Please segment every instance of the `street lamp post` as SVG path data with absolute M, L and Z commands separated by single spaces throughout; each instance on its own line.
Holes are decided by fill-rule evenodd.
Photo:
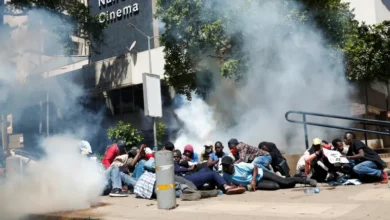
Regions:
M 149 65 L 149 73 L 152 74 L 152 67 L 151 50 L 151 40 L 160 36 L 149 36 L 147 35 L 135 26 L 134 24 L 130 23 L 127 25 L 133 28 L 143 35 L 143 36 L 147 38 L 148 42 L 148 47 Z M 154 143 L 154 147 L 157 147 L 157 132 L 156 117 L 152 117 L 153 121 L 153 131 Z

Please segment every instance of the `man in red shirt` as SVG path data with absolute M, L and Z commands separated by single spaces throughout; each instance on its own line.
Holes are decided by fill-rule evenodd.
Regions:
M 102 163 L 106 169 L 108 169 L 113 161 L 118 156 L 126 153 L 125 150 L 126 143 L 122 140 L 119 140 L 115 143 L 117 144 L 113 144 L 107 148 L 105 155 L 102 161 Z

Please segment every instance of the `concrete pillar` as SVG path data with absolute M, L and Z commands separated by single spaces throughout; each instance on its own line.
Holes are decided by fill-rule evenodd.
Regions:
M 173 155 L 171 151 L 162 150 L 155 153 L 156 163 L 155 169 L 156 171 L 156 181 L 157 203 L 158 209 L 172 209 L 176 208 L 176 204 L 175 183 L 174 178 L 175 174 L 174 172 Z

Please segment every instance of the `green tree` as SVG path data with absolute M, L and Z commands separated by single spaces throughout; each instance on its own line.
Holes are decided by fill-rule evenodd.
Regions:
M 51 29 L 53 33 L 56 33 L 61 40 L 67 40 L 64 47 L 70 52 L 72 47 L 72 42 L 69 35 L 71 30 L 75 36 L 90 40 L 92 49 L 97 52 L 100 45 L 104 44 L 103 31 L 106 26 L 106 23 L 100 23 L 98 17 L 90 15 L 89 8 L 78 0 L 11 0 L 8 5 L 11 12 L 16 10 L 16 13 L 25 13 L 33 9 L 42 9 L 52 13 L 59 17 L 63 21 L 63 25 L 56 25 L 55 27 L 48 21 L 43 20 L 42 24 Z M 68 25 L 69 24 L 76 24 L 75 28 Z
M 135 127 L 134 129 L 130 123 L 124 123 L 123 121 L 119 121 L 115 127 L 110 127 L 107 132 L 108 137 L 112 140 L 116 141 L 120 139 L 126 142 L 127 147 L 132 147 L 137 145 L 141 143 L 144 139 L 140 131 L 138 131 Z
M 242 79 L 248 70 L 247 64 L 250 58 L 242 49 L 244 35 L 240 32 L 229 30 L 229 25 L 236 20 L 235 17 L 242 16 L 260 4 L 273 3 L 275 7 L 286 9 L 286 20 L 292 25 L 297 22 L 310 24 L 323 31 L 328 44 L 340 51 L 349 40 L 349 36 L 357 27 L 357 23 L 354 19 L 354 16 L 348 5 L 340 0 L 324 0 L 320 1 L 298 0 L 302 5 L 302 7 L 289 0 L 243 0 L 235 2 L 224 9 L 220 9 L 221 4 L 225 5 L 226 1 L 217 0 L 213 1 L 201 0 L 158 0 L 157 16 L 165 25 L 165 31 L 160 40 L 165 47 L 165 72 L 169 84 L 173 86 L 178 93 L 185 94 L 189 97 L 192 91 L 202 92 L 203 88 L 198 88 L 197 77 L 201 74 L 211 74 L 209 69 L 202 65 L 202 61 L 211 57 L 215 58 L 220 67 L 220 71 L 223 76 L 237 80 Z M 253 28 L 262 28 L 261 26 L 253 25 Z
M 347 77 L 351 80 L 359 83 L 364 86 L 366 95 L 366 108 L 368 104 L 368 99 L 367 88 L 370 83 L 375 81 L 384 83 L 389 94 L 389 88 L 388 86 L 390 78 L 390 21 L 386 21 L 376 25 L 369 25 L 363 24 L 358 27 L 355 34 L 351 35 L 351 40 L 345 45 L 344 49 L 346 56 L 347 63 L 346 67 L 347 71 Z
M 161 146 L 165 136 L 165 124 L 163 122 L 159 122 L 158 124 L 157 122 L 157 132 L 156 136 L 157 136 L 158 145 L 160 145 Z

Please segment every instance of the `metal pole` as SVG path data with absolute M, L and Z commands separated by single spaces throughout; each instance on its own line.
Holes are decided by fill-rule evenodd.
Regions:
M 2 114 L 1 117 L 1 126 L 2 140 L 3 150 L 8 150 L 7 135 L 6 120 L 4 114 Z
M 151 44 L 150 46 L 151 37 L 148 36 L 147 39 L 148 37 L 148 46 L 149 60 L 149 71 L 151 75 L 152 73 L 152 67 L 151 52 Z
M 176 208 L 175 180 L 174 176 L 175 176 L 174 172 L 173 155 L 170 151 L 163 150 L 155 153 L 156 157 L 155 165 L 156 171 L 156 183 L 157 205 L 158 209 L 172 209 Z
M 48 137 L 49 135 L 49 93 L 47 90 L 47 96 L 46 98 L 47 104 L 46 108 L 47 107 L 46 122 L 46 132 Z
M 151 50 L 151 42 L 150 42 L 152 38 L 148 36 L 147 35 L 148 41 L 148 45 L 149 61 L 149 71 L 151 75 L 152 73 L 152 67 Z M 157 118 L 153 117 L 153 133 L 154 143 L 154 147 L 157 147 L 157 130 L 156 119 Z
M 308 137 L 307 128 L 306 120 L 306 116 L 307 115 L 303 114 L 303 118 L 304 130 L 305 139 L 306 149 L 310 148 L 309 147 Z

